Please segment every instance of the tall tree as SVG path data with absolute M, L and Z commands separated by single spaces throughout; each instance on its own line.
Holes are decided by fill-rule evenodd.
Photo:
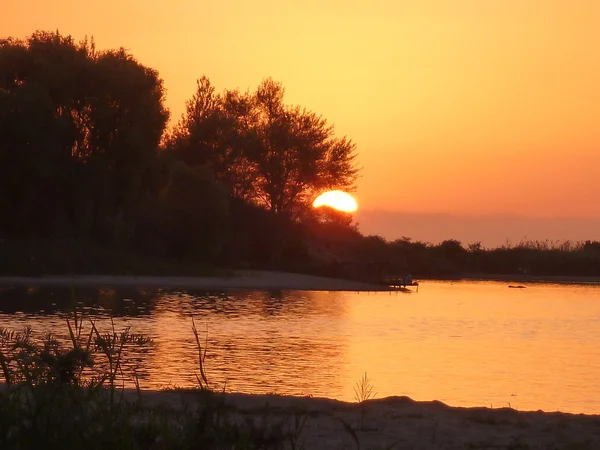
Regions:
M 179 257 L 191 256 L 205 260 L 214 260 L 220 253 L 225 242 L 228 230 L 227 223 L 228 199 L 226 191 L 214 181 L 212 174 L 205 166 L 198 166 L 193 169 L 185 164 L 179 162 L 172 165 L 167 183 L 160 193 L 158 207 L 160 214 L 159 221 L 169 248 L 170 256 Z
M 278 215 L 296 218 L 318 192 L 327 189 L 353 189 L 358 172 L 356 165 L 356 147 L 349 139 L 336 137 L 334 129 L 323 117 L 298 106 L 289 106 L 284 103 L 284 90 L 281 84 L 269 79 L 264 80 L 253 93 L 230 90 L 217 95 L 207 78 L 202 78 L 198 83 L 198 90 L 187 106 L 186 113 L 177 125 L 168 146 L 189 164 L 193 162 L 210 164 L 219 180 L 228 184 L 234 195 L 248 199 Z
M 145 169 L 157 152 L 159 142 L 168 118 L 168 112 L 165 108 L 162 81 L 154 70 L 144 67 L 123 50 L 98 52 L 91 41 L 77 43 L 70 37 L 58 33 L 36 32 L 26 40 L 6 39 L 0 42 L 0 204 L 4 210 L 0 222 L 0 228 L 9 233 L 48 234 L 96 229 L 107 221 L 123 215 L 124 211 L 143 190 Z
M 222 95 L 217 93 L 207 77 L 198 80 L 196 93 L 186 104 L 186 112 L 166 140 L 166 147 L 181 160 L 190 166 L 209 165 L 218 181 L 228 186 L 232 196 L 248 200 L 251 195 L 254 176 L 242 150 L 244 146 L 238 128 L 243 122 L 239 119 L 247 116 L 250 107 L 237 91 Z
M 44 232 L 64 225 L 70 195 L 69 182 L 71 175 L 77 168 L 71 157 L 72 149 L 79 136 L 73 119 L 81 110 L 81 100 L 84 96 L 78 79 L 88 79 L 88 43 L 78 46 L 71 39 L 55 34 L 36 33 L 27 42 L 11 39 L 0 42 L 0 192 L 4 206 L 3 229 L 26 232 L 34 229 Z
M 98 166 L 103 173 L 107 175 L 110 189 L 108 200 L 113 214 L 122 214 L 132 207 L 146 191 L 145 181 L 148 169 L 157 154 L 158 146 L 168 119 L 168 112 L 164 105 L 164 88 L 157 72 L 138 63 L 131 55 L 122 49 L 100 53 L 95 60 L 95 78 L 93 88 L 94 96 L 89 99 L 90 109 L 89 119 L 92 126 L 89 130 L 90 150 L 89 160 Z
M 281 84 L 267 78 L 258 88 L 254 95 L 254 114 L 255 120 L 250 131 L 253 136 L 255 145 L 249 147 L 248 158 L 256 165 L 259 176 L 259 189 L 257 193 L 262 202 L 274 213 L 284 213 L 294 216 L 314 198 L 319 191 L 335 188 L 349 190 L 353 189 L 357 174 L 355 163 L 355 145 L 347 139 L 335 137 L 333 128 L 323 117 L 298 106 L 288 106 L 283 103 L 284 90 Z

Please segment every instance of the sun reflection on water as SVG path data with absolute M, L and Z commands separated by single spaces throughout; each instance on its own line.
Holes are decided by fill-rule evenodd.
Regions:
M 119 289 L 81 289 L 75 294 L 87 316 L 98 319 L 100 327 L 107 326 L 112 315 L 118 327 L 131 326 L 133 331 L 153 337 L 154 345 L 138 359 L 142 388 L 152 389 L 174 385 L 184 387 L 194 386 L 197 352 L 191 328 L 192 315 L 200 331 L 208 329 L 207 376 L 216 389 L 226 385 L 229 391 L 324 396 L 353 401 L 353 387 L 366 370 L 379 397 L 404 394 L 418 400 L 439 400 L 458 406 L 510 406 L 525 410 L 553 410 L 600 413 L 600 402 L 594 393 L 600 392 L 600 336 L 596 333 L 600 322 L 600 286 L 529 285 L 527 290 L 508 290 L 506 283 L 478 282 L 423 282 L 419 293 L 266 292 L 194 292 L 163 290 Z M 0 292 L 0 324 L 17 329 L 30 324 L 40 335 L 52 331 L 66 338 L 65 318 L 70 306 L 70 289 L 5 289 Z

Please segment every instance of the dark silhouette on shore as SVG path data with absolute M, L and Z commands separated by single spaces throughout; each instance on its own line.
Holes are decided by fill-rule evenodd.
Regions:
M 226 90 L 218 94 L 206 76 L 201 78 L 184 114 L 172 130 L 167 130 L 169 113 L 165 105 L 165 89 L 157 71 L 141 64 L 125 49 L 98 51 L 91 39 L 79 43 L 59 33 L 37 32 L 25 40 L 9 38 L 0 41 L 0 274 L 100 273 L 201 275 L 219 268 L 269 268 L 382 282 L 386 276 L 459 276 L 464 273 L 600 276 L 600 243 L 590 242 L 561 247 L 532 243 L 511 248 L 485 249 L 475 243 L 466 248 L 453 239 L 435 245 L 403 239 L 389 243 L 379 236 L 362 236 L 349 214 L 310 206 L 317 194 L 329 189 L 353 190 L 359 173 L 355 144 L 345 137 L 336 137 L 334 128 L 322 117 L 299 106 L 285 104 L 283 85 L 266 78 L 255 91 Z

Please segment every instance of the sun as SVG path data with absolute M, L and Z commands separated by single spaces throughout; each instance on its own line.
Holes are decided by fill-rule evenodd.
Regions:
M 313 203 L 313 207 L 317 208 L 324 206 L 328 206 L 337 210 L 350 213 L 356 211 L 358 207 L 356 200 L 349 194 L 345 192 L 337 190 L 326 192 L 317 197 Z

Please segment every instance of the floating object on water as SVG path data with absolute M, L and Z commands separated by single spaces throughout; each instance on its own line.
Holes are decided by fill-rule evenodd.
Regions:
M 396 287 L 397 285 L 398 290 L 406 292 L 412 292 L 412 290 L 407 288 L 412 286 L 416 288 L 416 292 L 418 292 L 419 288 L 419 283 L 415 281 L 409 282 L 411 283 L 406 283 L 405 281 L 401 281 L 401 282 L 395 285 Z
M 522 289 L 526 288 L 526 286 L 520 285 L 509 285 L 508 288 L 513 288 Z

